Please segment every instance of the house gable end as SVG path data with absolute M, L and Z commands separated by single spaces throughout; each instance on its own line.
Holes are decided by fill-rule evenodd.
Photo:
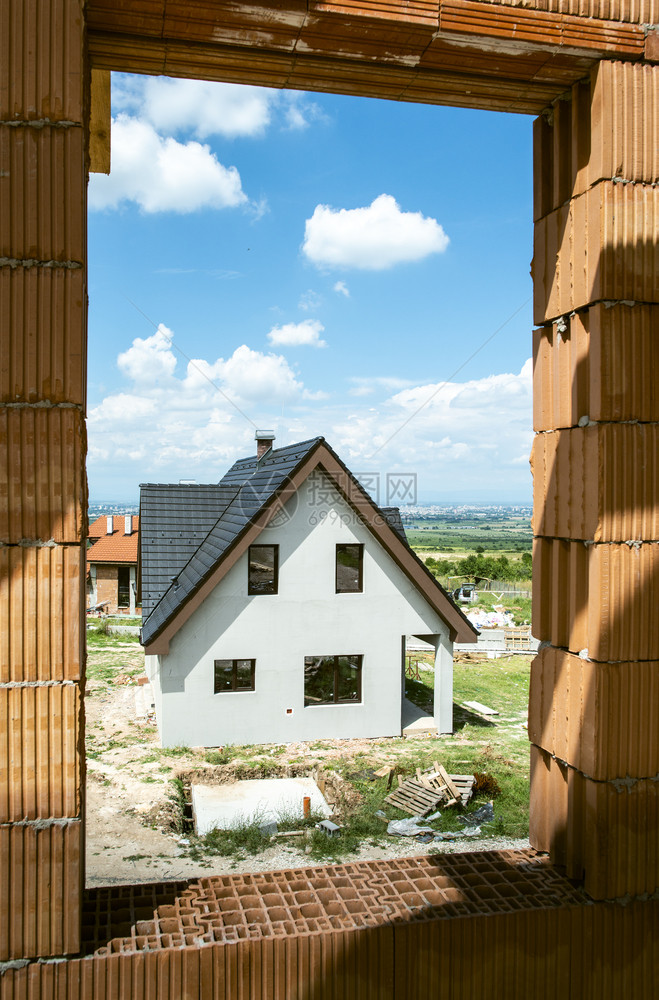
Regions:
M 251 467 L 255 469 L 248 481 L 244 479 L 235 499 L 179 576 L 178 586 L 172 585 L 145 624 L 142 637 L 147 654 L 166 654 L 173 636 L 247 549 L 273 520 L 288 500 L 292 498 L 313 471 L 321 470 L 330 478 L 348 504 L 447 625 L 452 639 L 463 642 L 475 641 L 478 633 L 391 524 L 388 516 L 377 507 L 339 458 L 321 437 L 311 442 L 306 454 L 300 445 L 293 452 L 302 458 L 291 473 L 280 476 L 281 482 L 259 503 L 258 494 L 264 479 L 272 476 L 277 457 L 275 452 L 270 468 L 254 468 L 254 459 L 237 463 L 221 482 L 225 485 L 232 474 L 237 478 Z M 244 495 L 247 481 L 253 496 Z

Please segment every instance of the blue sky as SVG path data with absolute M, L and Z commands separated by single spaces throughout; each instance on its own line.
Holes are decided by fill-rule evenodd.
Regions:
M 141 481 L 217 480 L 236 458 L 253 453 L 254 427 L 275 429 L 279 445 L 322 434 L 356 474 L 416 473 L 419 500 L 465 497 L 507 501 L 530 500 L 531 386 L 531 117 L 196 82 L 116 75 L 113 79 L 112 173 L 91 176 L 89 195 L 89 479 L 91 500 L 134 500 Z

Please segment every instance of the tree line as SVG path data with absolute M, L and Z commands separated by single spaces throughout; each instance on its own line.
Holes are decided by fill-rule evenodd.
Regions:
M 522 581 L 530 579 L 532 559 L 530 552 L 523 552 L 520 560 L 510 560 L 506 556 L 490 557 L 477 553 L 472 553 L 464 558 L 453 561 L 445 559 L 426 558 L 425 563 L 428 568 L 435 576 L 444 578 L 454 576 L 481 577 L 508 582 Z

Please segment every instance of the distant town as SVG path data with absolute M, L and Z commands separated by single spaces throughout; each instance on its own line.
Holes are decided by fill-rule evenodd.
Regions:
M 445 520 L 453 518 L 457 520 L 477 518 L 488 520 L 506 519 L 512 516 L 523 518 L 530 518 L 532 514 L 532 504 L 466 503 L 419 503 L 400 506 L 402 519 L 409 522 L 424 521 L 433 521 L 439 517 Z M 102 515 L 125 514 L 139 514 L 139 503 L 132 501 L 99 501 L 88 504 L 88 514 L 90 522 Z

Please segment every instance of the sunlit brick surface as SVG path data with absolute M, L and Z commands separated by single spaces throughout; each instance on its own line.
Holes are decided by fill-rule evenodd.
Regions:
M 531 456 L 534 487 L 534 505 L 533 528 L 535 535 L 601 542 L 624 542 L 631 540 L 659 541 L 659 426 L 636 423 L 610 423 L 555 431 L 536 435 Z
M 655 735 L 659 730 L 659 661 L 600 663 L 581 658 L 564 650 L 547 647 L 540 652 L 531 665 L 531 686 L 529 710 L 529 739 L 536 745 L 597 780 L 623 778 L 629 775 L 651 778 L 659 773 L 659 745 Z
M 655 335 L 659 325 L 659 305 L 609 303 L 598 304 L 534 331 L 534 430 L 543 431 L 576 426 L 580 420 L 659 422 L 659 386 L 654 374 L 659 366 L 659 338 Z
M 124 953 L 190 945 L 289 936 L 324 931 L 377 927 L 393 923 L 516 912 L 539 907 L 560 907 L 581 904 L 583 897 L 547 861 L 533 852 L 502 851 L 414 858 L 388 862 L 365 862 L 314 869 L 300 869 L 262 874 L 209 877 L 192 884 L 170 903 L 157 907 L 148 918 L 137 919 L 127 935 L 112 938 L 97 954 Z M 125 889 L 95 890 L 88 894 L 86 938 L 91 941 L 116 920 L 124 923 L 138 911 Z M 97 930 L 90 934 L 92 917 Z

